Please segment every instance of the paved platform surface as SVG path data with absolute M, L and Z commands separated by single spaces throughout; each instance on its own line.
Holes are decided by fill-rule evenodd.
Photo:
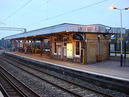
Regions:
M 4 97 L 1 91 L 0 92 L 0 97 Z
M 6 51 L 4 50 L 0 50 L 0 54 Z
M 41 56 L 38 54 L 27 54 L 16 52 L 8 52 L 8 53 L 17 55 L 22 56 L 36 60 L 44 62 L 51 63 L 54 65 L 62 66 L 63 67 L 67 67 L 77 70 L 90 73 L 93 73 L 106 76 L 115 78 L 124 80 L 128 80 L 129 82 L 129 66 L 126 66 L 120 67 L 120 63 L 117 61 L 113 61 L 109 60 L 97 63 L 91 64 L 84 64 L 86 65 L 77 63 L 63 61 L 51 59 L 48 56 L 47 58 L 43 56 Z

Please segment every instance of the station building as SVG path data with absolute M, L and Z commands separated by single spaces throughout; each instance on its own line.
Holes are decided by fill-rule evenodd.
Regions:
M 5 39 L 11 40 L 12 44 L 12 49 L 16 51 L 27 53 L 31 54 L 31 53 L 35 54 L 39 54 L 43 56 L 41 57 L 47 57 L 60 60 L 76 62 L 85 64 L 90 63 L 92 63 L 105 60 L 108 59 L 109 55 L 109 44 L 111 35 L 117 30 L 114 28 L 99 24 L 86 25 L 72 24 L 66 23 L 62 23 L 64 24 L 61 24 L 44 28 L 34 30 L 18 34 L 5 37 Z

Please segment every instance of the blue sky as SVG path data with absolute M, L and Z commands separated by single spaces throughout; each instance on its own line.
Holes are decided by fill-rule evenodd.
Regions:
M 27 30 L 31 30 L 45 27 L 58 24 L 65 23 L 85 24 L 102 24 L 113 27 L 119 27 L 120 25 L 120 20 L 119 11 L 117 10 L 109 10 L 107 6 L 114 5 L 118 7 L 121 8 L 129 7 L 129 0 L 107 0 L 104 2 L 97 5 L 85 8 L 74 12 L 69 12 L 72 10 L 76 9 L 93 4 L 104 0 L 0 0 L 0 27 L 12 27 L 27 28 Z M 129 11 L 123 11 L 123 27 L 128 28 L 129 28 Z M 19 33 L 21 32 L 19 31 L 10 31 L 0 30 L 0 38 L 3 37 L 14 34 Z M 28 2 L 30 3 L 26 5 L 27 6 L 23 6 Z M 63 14 L 66 13 L 68 14 Z M 62 14 L 64 15 L 59 15 Z

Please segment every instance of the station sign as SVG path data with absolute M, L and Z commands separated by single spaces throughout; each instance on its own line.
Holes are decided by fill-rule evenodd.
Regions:
M 123 40 L 123 38 L 118 38 L 118 40 Z

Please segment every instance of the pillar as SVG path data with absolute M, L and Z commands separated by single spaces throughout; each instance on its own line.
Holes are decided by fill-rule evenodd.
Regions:
M 13 51 L 15 51 L 17 46 L 16 45 L 16 40 L 12 40 L 12 44 L 13 48 L 12 46 Z
M 49 46 L 50 52 L 50 57 L 52 57 L 52 36 L 50 36 Z
M 40 40 L 40 54 L 42 57 L 43 49 L 43 40 L 44 39 Z
M 82 41 L 81 39 L 81 62 L 82 64 L 86 64 L 87 62 L 87 46 L 86 35 L 84 33 L 83 36 L 84 37 Z

